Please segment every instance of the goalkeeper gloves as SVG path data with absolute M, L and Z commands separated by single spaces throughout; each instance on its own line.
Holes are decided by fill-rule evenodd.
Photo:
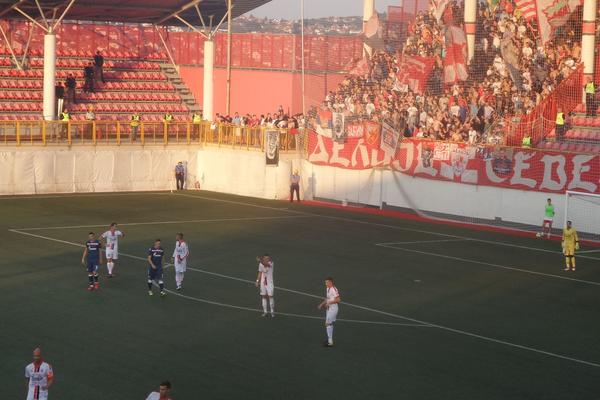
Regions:
M 578 250 L 580 249 L 580 246 L 578 240 L 575 244 L 575 249 Z

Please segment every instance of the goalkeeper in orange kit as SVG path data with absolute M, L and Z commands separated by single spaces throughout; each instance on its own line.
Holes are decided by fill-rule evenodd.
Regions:
M 575 271 L 576 267 L 575 256 L 575 251 L 579 249 L 579 244 L 577 232 L 572 226 L 572 221 L 567 221 L 567 226 L 563 229 L 562 242 L 563 253 L 565 257 L 566 263 L 565 272 L 570 270 Z

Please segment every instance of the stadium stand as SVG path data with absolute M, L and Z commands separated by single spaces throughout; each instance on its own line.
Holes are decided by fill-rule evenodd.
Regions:
M 141 60 L 133 53 L 119 51 L 105 53 L 104 75 L 106 83 L 96 82 L 96 91 L 91 93 L 82 93 L 83 79 L 83 69 L 93 57 L 92 53 L 80 51 L 58 52 L 56 80 L 63 83 L 69 74 L 73 74 L 77 81 L 76 104 L 66 104 L 74 120 L 83 120 L 86 110 L 92 104 L 98 120 L 126 120 L 134 112 L 143 113 L 145 121 L 160 121 L 166 112 L 172 113 L 175 120 L 187 120 L 193 110 L 183 100 L 179 92 L 163 70 L 167 59 L 159 55 Z M 13 66 L 9 51 L 5 47 L 0 55 L 0 113 L 11 113 L 0 116 L 3 119 L 36 120 L 41 119 L 42 104 L 43 62 L 39 54 L 32 53 L 26 69 L 20 70 Z

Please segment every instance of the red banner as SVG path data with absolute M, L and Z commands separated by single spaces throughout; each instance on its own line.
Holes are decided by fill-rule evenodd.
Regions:
M 420 93 L 424 93 L 427 83 L 435 62 L 435 57 L 430 57 L 412 56 L 400 55 L 399 62 L 399 69 L 397 75 L 399 83 L 408 85 L 413 92 Z
M 475 146 L 459 143 L 437 142 L 413 139 L 402 140 L 393 156 L 386 155 L 377 145 L 368 144 L 364 138 L 348 138 L 345 143 L 337 143 L 328 138 L 312 132 L 309 137 L 308 160 L 315 164 L 351 169 L 368 169 L 380 166 L 388 166 L 395 171 L 422 178 L 457 182 L 469 184 L 548 192 L 562 193 L 566 190 L 570 190 L 600 194 L 600 155 L 565 153 L 507 147 Z

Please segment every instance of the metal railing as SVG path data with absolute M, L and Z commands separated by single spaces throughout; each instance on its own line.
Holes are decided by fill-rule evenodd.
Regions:
M 81 145 L 167 145 L 171 144 L 190 145 L 207 145 L 259 151 L 264 150 L 266 132 L 276 130 L 279 134 L 280 151 L 302 150 L 303 144 L 301 130 L 270 128 L 262 126 L 240 126 L 225 124 L 214 124 L 204 121 L 200 123 L 186 122 L 140 122 L 138 126 L 134 126 L 128 121 L 18 121 L 0 121 L 0 144 L 21 146 L 30 145 L 66 145 L 70 146 Z

